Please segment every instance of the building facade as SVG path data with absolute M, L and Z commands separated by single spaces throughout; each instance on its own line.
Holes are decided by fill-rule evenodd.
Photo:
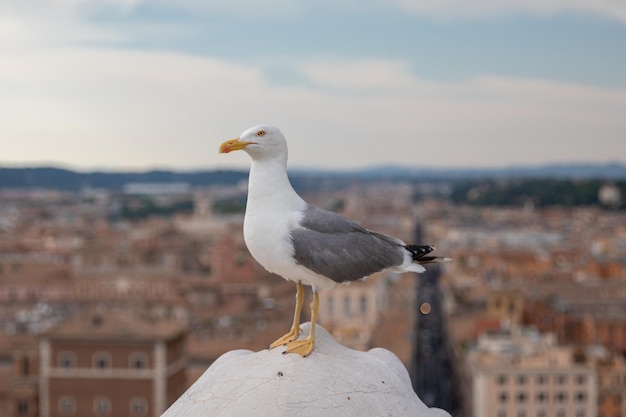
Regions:
M 541 335 L 535 331 L 518 329 L 484 333 L 479 339 L 477 345 L 467 353 L 462 385 L 466 415 L 476 417 L 597 417 L 598 380 L 594 365 L 578 357 L 570 348 L 557 346 L 553 335 Z
M 93 314 L 75 319 L 46 334 L 40 341 L 40 365 L 39 384 L 41 417 L 93 416 L 142 417 L 158 416 L 184 392 L 186 359 L 184 353 L 185 327 L 177 323 L 149 322 L 115 312 Z
M 320 291 L 319 323 L 325 327 L 339 343 L 351 348 L 361 350 L 369 349 L 373 330 L 380 320 L 381 312 L 385 310 L 386 298 L 386 273 L 378 273 L 364 281 L 354 285 L 339 285 L 329 291 Z

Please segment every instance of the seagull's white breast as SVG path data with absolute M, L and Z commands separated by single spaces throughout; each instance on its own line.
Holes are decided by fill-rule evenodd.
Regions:
M 244 237 L 247 247 L 254 258 L 265 268 L 269 271 L 290 278 L 283 275 L 287 268 L 292 268 L 295 263 L 293 260 L 294 249 L 292 245 L 289 232 L 299 221 L 299 216 L 297 211 L 285 212 L 279 212 L 267 209 L 249 209 L 246 213 L 244 224 Z

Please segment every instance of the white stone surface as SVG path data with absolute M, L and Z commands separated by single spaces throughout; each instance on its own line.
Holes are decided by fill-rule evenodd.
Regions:
M 347 417 L 352 416 L 401 417 L 449 417 L 448 413 L 440 409 L 428 408 L 413 391 L 407 370 L 399 359 L 387 349 L 376 348 L 366 352 L 352 350 L 338 344 L 322 327 L 317 326 L 317 339 L 314 351 L 306 359 L 296 354 L 282 354 L 283 348 L 255 352 L 240 349 L 223 354 L 161 417 L 223 417 L 232 416 Z M 308 334 L 310 323 L 302 324 L 302 336 Z

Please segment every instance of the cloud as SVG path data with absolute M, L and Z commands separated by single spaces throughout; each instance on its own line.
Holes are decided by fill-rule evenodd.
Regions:
M 416 14 L 445 18 L 490 17 L 500 15 L 509 15 L 518 13 L 545 16 L 563 13 L 590 13 L 600 15 L 608 18 L 626 21 L 626 4 L 620 0 L 604 0 L 600 1 L 592 0 L 480 0 L 469 1 L 465 0 L 390 0 L 396 6 Z
M 352 167 L 393 162 L 421 166 L 472 166 L 576 160 L 603 161 L 626 154 L 623 136 L 626 126 L 626 91 L 541 80 L 485 76 L 462 82 L 436 82 L 417 78 L 402 61 L 366 60 L 359 61 L 285 60 L 307 83 L 276 87 L 265 78 L 262 66 L 247 66 L 232 61 L 166 52 L 67 47 L 43 50 L 15 51 L 0 55 L 0 136 L 4 139 L 2 161 L 63 161 L 77 166 L 213 168 L 226 165 L 248 166 L 246 155 L 218 156 L 216 149 L 221 140 L 231 138 L 252 125 L 265 122 L 279 125 L 290 139 L 292 165 Z
M 363 1 L 345 0 L 337 2 L 326 1 L 307 5 L 298 0 L 272 0 L 261 2 L 253 0 L 180 0 L 175 2 L 171 0 L 100 0 L 98 3 L 127 10 L 141 4 L 145 6 L 180 9 L 199 13 L 226 13 L 250 17 L 258 16 L 273 17 L 304 13 L 312 9 L 339 7 L 358 10 L 395 7 L 420 15 L 441 18 L 460 18 L 503 15 L 519 13 L 544 16 L 562 13 L 591 13 L 614 19 L 626 21 L 626 4 L 621 0 L 474 0 L 375 0 Z M 94 2 L 91 0 L 76 0 L 63 3 L 78 3 L 82 5 Z
M 245 17 L 238 24 L 273 21 L 292 15 L 304 15 L 313 8 L 369 10 L 396 8 L 435 18 L 462 18 L 519 13 L 546 15 L 576 11 L 595 13 L 626 21 L 622 4 L 616 0 L 478 1 L 429 0 L 414 2 L 409 0 L 320 2 L 314 5 L 288 0 L 252 1 L 148 0 L 53 0 L 42 2 L 12 0 L 0 3 L 0 135 L 4 139 L 0 162 L 64 162 L 79 166 L 141 167 L 162 166 L 211 168 L 222 165 L 248 166 L 246 155 L 231 155 L 226 159 L 216 154 L 217 144 L 255 124 L 267 122 L 279 125 L 290 138 L 292 164 L 343 167 L 388 163 L 443 166 L 469 166 L 576 160 L 602 161 L 626 154 L 622 133 L 626 130 L 626 91 L 529 78 L 514 78 L 485 74 L 456 81 L 435 81 L 420 77 L 406 60 L 328 58 L 310 53 L 301 58 L 269 55 L 245 65 L 239 61 L 158 50 L 163 44 L 157 42 L 154 50 L 140 50 L 136 45 L 147 39 L 185 39 L 206 16 L 218 14 Z M 291 84 L 276 82 L 268 76 L 268 68 L 291 77 Z
M 3 1 L 0 5 L 0 54 L 4 50 L 22 50 L 26 48 L 32 48 L 41 49 L 52 46 L 83 44 L 87 43 L 118 42 L 122 40 L 121 35 L 111 28 L 92 23 L 81 14 L 79 2 L 67 1 L 34 2 L 9 0 L 8 4 Z
M 360 86 L 360 93 L 367 93 L 373 87 L 367 82 L 359 84 L 357 80 L 384 73 L 392 80 L 403 80 L 400 85 L 393 85 L 385 93 L 368 96 L 355 94 L 345 111 L 335 110 L 340 114 L 354 114 L 352 123 L 367 130 L 370 140 L 383 139 L 375 143 L 379 148 L 375 155 L 389 158 L 389 138 L 393 138 L 394 148 L 403 152 L 397 157 L 405 162 L 418 161 L 422 164 L 434 163 L 447 165 L 470 165 L 522 163 L 576 160 L 609 160 L 615 149 L 626 152 L 626 145 L 620 144 L 619 137 L 626 127 L 626 122 L 621 119 L 620 113 L 626 110 L 626 90 L 602 88 L 544 80 L 484 76 L 464 82 L 435 82 L 417 78 L 405 67 L 395 62 L 386 63 L 350 62 L 343 64 L 333 62 L 306 66 L 308 76 L 322 87 L 349 86 Z
M 384 91 L 388 92 L 396 90 L 404 91 L 407 87 L 412 85 L 417 81 L 406 62 L 401 60 L 385 61 L 373 59 L 353 61 L 334 59 L 323 61 L 296 63 L 294 65 L 302 75 L 318 86 L 340 90 L 373 93 L 379 91 Z
M 60 18 L 89 19 L 103 14 L 109 18 L 125 17 L 140 9 L 152 11 L 154 16 L 161 16 L 186 14 L 190 16 L 214 16 L 219 15 L 254 19 L 275 20 L 296 15 L 304 15 L 312 11 L 328 10 L 329 14 L 337 10 L 364 12 L 387 11 L 394 8 L 410 12 L 417 15 L 439 19 L 460 19 L 520 14 L 542 16 L 550 16 L 567 13 L 593 14 L 615 20 L 626 22 L 626 4 L 621 0 L 460 0 L 366 0 L 357 2 L 353 0 L 325 1 L 313 3 L 304 3 L 299 0 L 269 0 L 261 2 L 253 0 L 51 0 L 44 2 L 29 2 L 17 0 L 9 0 L 0 4 L 0 13 L 13 15 L 50 17 L 52 21 Z

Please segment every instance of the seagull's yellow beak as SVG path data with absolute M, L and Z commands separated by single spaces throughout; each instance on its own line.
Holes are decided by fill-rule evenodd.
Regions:
M 257 142 L 249 142 L 241 141 L 240 138 L 236 138 L 224 142 L 220 145 L 219 149 L 219 153 L 228 153 L 232 151 L 240 150 L 244 149 L 249 145 Z

